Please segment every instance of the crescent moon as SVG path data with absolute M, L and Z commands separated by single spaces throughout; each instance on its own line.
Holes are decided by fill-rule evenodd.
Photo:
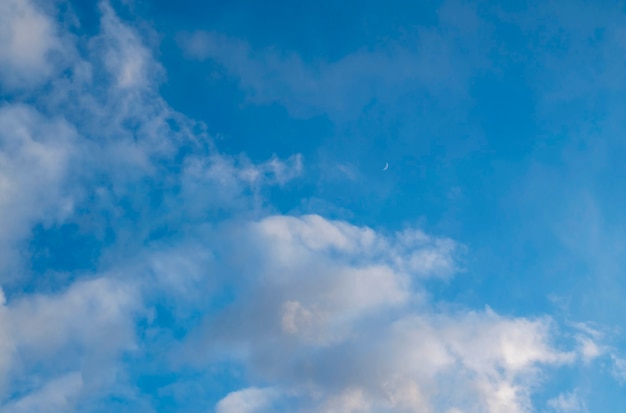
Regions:
M 384 169 L 383 167 L 383 171 L 384 171 L 388 170 L 389 166 L 388 162 L 386 162 Z

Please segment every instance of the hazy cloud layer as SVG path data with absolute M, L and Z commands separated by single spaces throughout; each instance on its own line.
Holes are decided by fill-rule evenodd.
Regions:
M 415 90 L 424 90 L 433 95 L 449 95 L 465 97 L 467 92 L 467 82 L 471 74 L 483 69 L 488 63 L 486 59 L 488 40 L 475 10 L 459 2 L 449 2 L 440 9 L 438 15 L 440 26 L 436 28 L 421 27 L 401 41 L 389 41 L 372 48 L 364 48 L 347 55 L 336 61 L 322 61 L 308 62 L 296 53 L 280 51 L 273 48 L 255 49 L 245 41 L 214 32 L 199 31 L 181 34 L 178 39 L 183 50 L 189 58 L 201 60 L 211 59 L 224 67 L 227 73 L 238 80 L 251 102 L 263 104 L 277 102 L 285 106 L 292 115 L 298 117 L 307 117 L 324 114 L 337 119 L 354 119 L 372 100 L 392 101 L 402 94 Z

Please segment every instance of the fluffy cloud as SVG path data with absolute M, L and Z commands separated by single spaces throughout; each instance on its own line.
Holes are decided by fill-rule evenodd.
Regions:
M 230 240 L 219 250 L 222 255 L 238 257 L 227 272 L 238 276 L 231 281 L 238 293 L 233 302 L 221 310 L 208 316 L 204 326 L 191 340 L 187 351 L 194 363 L 204 360 L 236 359 L 249 369 L 251 375 L 276 384 L 273 391 L 289 399 L 297 398 L 299 411 L 342 411 L 367 412 L 390 411 L 444 411 L 455 408 L 461 411 L 532 412 L 530 397 L 544 367 L 569 364 L 584 356 L 576 351 L 560 350 L 552 343 L 556 330 L 549 318 L 526 319 L 501 317 L 490 310 L 447 312 L 436 311 L 422 285 L 426 273 L 439 271 L 433 261 L 446 267 L 455 260 L 453 242 L 428 236 L 418 231 L 404 231 L 389 235 L 312 215 L 300 217 L 272 216 L 235 230 L 229 226 Z
M 274 391 L 271 389 L 247 388 L 229 394 L 217 404 L 216 413 L 252 413 L 266 411 L 271 403 L 271 401 L 274 396 Z
M 391 237 L 378 236 L 369 228 L 359 228 L 340 221 L 328 221 L 317 215 L 309 215 L 300 218 L 294 217 L 269 217 L 254 225 L 253 233 L 263 238 L 268 238 L 272 247 L 268 252 L 277 262 L 292 260 L 296 263 L 298 257 L 308 252 L 318 253 L 335 252 L 342 255 L 347 259 L 360 256 L 373 258 L 373 262 L 383 263 L 401 272 L 422 278 L 445 277 L 457 271 L 458 254 L 463 248 L 452 240 L 444 238 L 435 238 L 415 229 L 409 229 L 395 234 Z
M 64 53 L 72 51 L 64 48 L 64 41 L 59 35 L 56 22 L 29 0 L 7 0 L 0 3 L 0 85 L 10 90 L 40 85 L 52 75 L 63 58 Z
M 0 379 L 3 384 L 0 390 L 1 400 L 5 401 L 8 394 L 23 395 L 10 403 L 8 409 L 35 411 L 37 406 L 49 404 L 62 408 L 69 399 L 77 397 L 82 392 L 97 392 L 99 388 L 110 386 L 115 382 L 117 360 L 121 353 L 133 349 L 135 344 L 134 319 L 141 304 L 137 292 L 127 285 L 103 277 L 73 284 L 67 291 L 52 295 L 28 295 L 3 304 L 0 310 L 0 329 L 4 338 L 0 351 Z
M 0 402 L 3 411 L 72 411 L 114 390 L 130 396 L 131 390 L 122 390 L 126 368 L 119 357 L 137 349 L 135 330 L 137 321 L 149 317 L 148 301 L 160 290 L 191 300 L 194 282 L 181 283 L 177 271 L 189 279 L 195 267 L 196 279 L 207 276 L 195 263 L 209 255 L 203 249 L 195 256 L 187 250 L 184 258 L 142 249 L 156 226 L 195 220 L 194 211 L 205 213 L 213 208 L 230 208 L 240 192 L 260 190 L 263 185 L 283 185 L 303 170 L 299 154 L 284 162 L 275 157 L 258 165 L 241 156 L 237 161 L 216 151 L 200 126 L 171 109 L 156 92 L 161 68 L 135 30 L 121 21 L 107 2 L 100 3 L 101 31 L 95 37 L 82 39 L 81 54 L 75 53 L 74 43 L 63 40 L 70 35 L 60 31 L 49 12 L 28 1 L 3 2 L 0 59 L 4 64 L 0 76 L 3 86 L 18 87 L 25 93 L 36 92 L 27 102 L 5 102 L 0 108 L 0 282 L 5 286 L 0 311 Z M 116 242 L 103 252 L 103 261 L 98 265 L 111 271 L 75 272 L 64 275 L 58 285 L 50 274 L 31 274 L 26 246 L 37 224 L 51 231 L 68 223 L 87 226 L 83 230 L 113 234 Z M 236 190 L 211 204 L 190 195 L 227 188 L 232 183 Z M 165 202 L 151 206 L 146 199 L 154 182 L 160 182 Z M 67 74 L 54 76 L 52 52 L 66 57 Z M 31 277 L 50 277 L 50 288 L 39 292 Z M 136 251 L 143 261 L 127 259 Z M 142 210 L 142 215 L 132 219 L 135 210 Z M 171 170 L 181 171 L 168 176 Z
M 134 381 L 145 366 L 130 359 L 155 358 L 166 374 L 178 373 L 174 361 L 188 370 L 209 372 L 214 363 L 231 362 L 245 373 L 240 388 L 230 388 L 214 406 L 218 413 L 267 411 L 340 412 L 422 411 L 511 413 L 532 411 L 531 396 L 545 369 L 584 360 L 590 362 L 602 352 L 596 336 L 581 333 L 578 349 L 564 349 L 554 343 L 559 331 L 550 317 L 506 317 L 490 311 L 446 310 L 428 293 L 427 282 L 448 282 L 461 268 L 464 247 L 451 239 L 430 235 L 416 228 L 390 233 L 314 215 L 294 216 L 268 213 L 262 189 L 270 185 L 284 187 L 304 171 L 301 155 L 258 163 L 218 152 L 201 125 L 172 110 L 157 92 L 162 69 L 136 30 L 120 20 L 107 2 L 100 3 L 100 32 L 92 38 L 78 39 L 80 54 L 44 10 L 25 0 L 12 0 L 1 5 L 0 56 L 2 85 L 36 93 L 23 103 L 5 103 L 0 109 L 0 255 L 3 288 L 0 310 L 0 402 L 4 411 L 91 411 L 115 394 L 126 401 L 144 398 Z M 107 235 L 100 240 L 101 258 L 92 271 L 70 271 L 64 282 L 44 292 L 28 282 L 28 252 L 23 248 L 36 224 L 52 229 L 70 222 Z M 239 73 L 262 98 L 271 102 L 276 84 L 297 90 L 293 111 L 312 112 L 346 105 L 324 96 L 309 96 L 310 91 L 335 86 L 366 62 L 374 62 L 375 72 L 397 69 L 390 58 L 379 53 L 361 53 L 324 68 L 319 76 L 313 75 L 295 59 L 269 56 L 270 70 Z M 194 51 L 222 60 L 232 71 L 240 70 L 241 62 L 259 68 L 241 44 L 204 35 Z M 58 52 L 68 72 L 58 77 L 49 56 Z M 356 76 L 345 93 L 359 93 L 362 77 Z M 400 49 L 396 57 L 410 67 L 414 62 Z M 289 74 L 280 81 L 265 83 L 275 72 Z M 418 74 L 430 81 L 447 72 Z M 568 406 L 569 399 L 557 397 L 554 406 Z M 400 83 L 415 76 L 406 69 Z M 151 411 L 147 400 L 136 411 Z M 295 83 L 301 73 L 309 82 Z M 38 30 L 25 31 L 33 23 Z M 159 311 L 170 317 L 165 323 Z

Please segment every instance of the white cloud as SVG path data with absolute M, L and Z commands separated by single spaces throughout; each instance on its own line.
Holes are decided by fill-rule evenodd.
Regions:
M 62 219 L 72 212 L 74 201 L 74 195 L 68 186 L 68 180 L 71 170 L 70 163 L 79 153 L 76 146 L 77 137 L 74 128 L 61 118 L 48 119 L 30 106 L 14 104 L 0 107 L 0 225 L 3 229 L 0 234 L 0 275 L 9 268 L 15 270 L 15 244 L 27 236 L 33 223 L 41 221 L 51 223 Z
M 532 391 L 542 377 L 543 368 L 596 358 L 602 349 L 596 337 L 582 333 L 576 352 L 560 350 L 551 341 L 557 330 L 549 318 L 502 317 L 492 311 L 436 310 L 422 283 L 428 278 L 449 279 L 459 270 L 463 247 L 450 239 L 432 236 L 414 228 L 388 234 L 319 216 L 266 216 L 261 207 L 254 211 L 261 219 L 235 218 L 216 228 L 205 219 L 209 211 L 253 210 L 264 186 L 283 185 L 303 173 L 300 155 L 255 164 L 243 156 L 231 157 L 217 152 L 200 125 L 173 111 L 157 93 L 161 69 L 137 32 L 119 19 L 107 2 L 101 3 L 101 34 L 86 41 L 85 55 L 73 55 L 71 44 L 61 40 L 51 19 L 26 0 L 4 3 L 0 57 L 8 69 L 0 73 L 4 85 L 32 86 L 50 79 L 50 90 L 37 95 L 29 105 L 9 103 L 0 108 L 0 247 L 4 266 L 10 249 L 26 239 L 33 224 L 67 221 L 82 206 L 115 231 L 115 245 L 108 249 L 101 265 L 111 269 L 74 280 L 55 293 L 0 294 L 0 401 L 8 411 L 72 410 L 82 399 L 107 395 L 112 387 L 125 385 L 121 355 L 140 349 L 135 334 L 137 317 L 147 311 L 154 296 L 179 303 L 172 312 L 201 314 L 214 304 L 201 325 L 181 349 L 193 368 L 204 369 L 203 363 L 227 359 L 272 388 L 249 387 L 226 395 L 217 405 L 218 413 L 268 411 L 274 403 L 296 401 L 295 411 L 312 412 L 447 411 L 530 412 Z M 190 52 L 222 61 L 262 102 L 285 99 L 282 88 L 295 93 L 286 103 L 295 114 L 350 110 L 346 101 L 364 102 L 390 84 L 399 88 L 415 79 L 443 83 L 456 67 L 439 48 L 440 33 L 423 33 L 430 50 L 418 59 L 400 47 L 389 56 L 379 51 L 360 51 L 336 63 L 323 63 L 316 72 L 294 55 L 253 55 L 242 42 L 204 34 L 190 40 Z M 72 59 L 67 77 L 55 78 L 46 57 L 58 48 Z M 153 208 L 147 200 L 147 181 L 161 185 L 164 205 Z M 177 237 L 161 242 L 150 240 L 152 230 L 178 230 Z M 438 58 L 440 71 L 411 71 L 429 57 Z M 399 69 L 399 79 L 372 81 L 374 91 L 362 87 L 363 82 Z M 212 299 L 223 290 L 235 291 L 228 305 Z M 193 152 L 178 164 L 174 162 L 181 146 Z M 339 89 L 341 99 L 317 93 L 321 90 Z M 568 406 L 569 398 L 558 396 L 554 405 Z M 616 375 L 624 369 L 622 359 L 615 358 Z M 441 19 L 451 19 L 452 9 L 445 9 Z M 38 29 L 29 33 L 22 29 L 34 23 Z M 13 393 L 20 394 L 19 400 L 6 400 Z M 135 222 L 127 216 L 140 210 Z M 169 361 L 170 353 L 156 355 Z M 25 69 L 17 78 L 15 68 Z M 17 53 L 15 44 L 26 45 Z
M 396 371 L 404 376 L 413 377 L 425 388 L 433 385 L 437 376 L 451 381 L 460 380 L 460 389 L 448 387 L 444 391 L 452 402 L 462 395 L 463 389 L 472 389 L 469 393 L 478 405 L 486 406 L 488 412 L 530 412 L 529 392 L 541 365 L 557 365 L 574 361 L 574 355 L 555 350 L 550 344 L 550 326 L 548 320 L 509 319 L 497 315 L 489 310 L 482 313 L 470 313 L 451 315 L 410 316 L 395 323 L 393 330 L 393 346 L 388 350 L 397 356 Z M 430 398 L 443 390 L 431 388 Z
M 463 247 L 449 239 L 429 236 L 418 230 L 405 230 L 390 237 L 378 236 L 369 228 L 359 228 L 340 221 L 328 221 L 317 215 L 306 215 L 302 217 L 279 216 L 266 218 L 254 226 L 253 232 L 269 239 L 273 245 L 279 246 L 268 251 L 276 262 L 297 262 L 296 258 L 309 253 L 322 253 L 334 251 L 346 257 L 363 255 L 372 258 L 371 262 L 386 265 L 402 273 L 421 278 L 436 277 L 446 277 L 458 270 L 457 262 Z
M 353 413 L 369 411 L 370 406 L 370 402 L 361 389 L 355 388 L 348 388 L 340 394 L 331 398 L 325 404 L 321 409 L 322 412 L 327 413 Z
M 301 155 L 294 155 L 283 161 L 275 157 L 265 162 L 255 164 L 243 156 L 235 158 L 216 153 L 206 158 L 199 156 L 189 158 L 186 163 L 181 181 L 182 185 L 181 201 L 185 209 L 191 216 L 202 215 L 208 210 L 218 208 L 237 210 L 242 207 L 248 208 L 252 205 L 259 206 L 262 188 L 274 185 L 283 185 L 299 176 L 303 170 Z
M 578 332 L 575 337 L 578 343 L 580 356 L 586 364 L 607 353 L 609 349 L 603 344 L 604 334 L 588 323 L 574 323 L 573 326 Z
M 420 277 L 410 277 L 405 265 L 395 265 L 409 257 L 423 257 L 427 269 L 431 258 L 416 253 L 422 248 L 446 257 L 451 253 L 445 244 L 419 231 L 409 230 L 385 236 L 372 230 L 316 216 L 272 216 L 239 228 L 229 227 L 227 240 L 218 253 L 238 258 L 226 272 L 239 275 L 232 281 L 239 294 L 231 305 L 208 317 L 203 328 L 192 337 L 184 351 L 189 362 L 238 359 L 256 377 L 274 383 L 277 400 L 297 398 L 300 411 L 351 411 L 358 412 L 397 411 L 486 411 L 491 413 L 532 412 L 531 393 L 541 380 L 544 367 L 571 364 L 582 356 L 579 352 L 558 350 L 552 342 L 556 327 L 549 318 L 526 319 L 499 316 L 490 309 L 481 312 L 461 311 L 436 311 L 424 296 Z
M 227 209 L 239 204 L 249 206 L 249 192 L 257 194 L 267 185 L 284 185 L 302 172 L 301 155 L 295 155 L 284 161 L 274 157 L 261 164 L 254 164 L 242 156 L 237 160 L 216 151 L 200 125 L 172 110 L 156 91 L 162 70 L 137 32 L 118 18 L 108 2 L 101 2 L 102 21 L 99 35 L 84 40 L 86 52 L 81 56 L 73 52 L 74 44 L 67 42 L 57 43 L 71 59 L 67 76 L 50 78 L 49 88 L 28 104 L 6 103 L 0 107 L 0 224 L 4 230 L 0 233 L 0 274 L 4 280 L 14 280 L 20 271 L 18 250 L 34 224 L 61 225 L 78 206 L 84 208 L 87 201 L 96 225 L 103 226 L 103 214 L 119 219 L 125 213 L 117 206 L 122 199 L 141 209 L 148 189 L 145 179 L 165 179 L 165 190 L 172 190 L 182 181 L 183 193 L 180 198 L 169 200 L 172 209 L 181 208 L 176 217 L 196 220 L 212 209 Z M 162 164 L 172 162 L 181 146 L 188 146 L 194 150 L 185 160 L 184 174 L 163 178 L 167 172 Z M 2 18 L 15 20 L 31 14 L 50 19 L 32 3 L 22 2 L 4 4 L 13 11 Z M 1 79 L 10 80 L 7 74 L 0 73 Z M 142 231 L 136 228 L 134 238 Z M 147 212 L 144 219 L 153 219 Z
M 63 411 L 74 411 L 77 397 L 83 385 L 83 381 L 80 373 L 71 373 L 54 379 L 45 384 L 42 388 L 2 407 L 2 411 L 6 413 L 53 413 Z
M 212 255 L 205 247 L 187 248 L 195 243 L 180 244 L 154 243 L 146 249 L 144 242 L 158 223 L 164 226 L 191 221 L 190 227 L 212 209 L 228 208 L 246 192 L 259 192 L 267 185 L 284 185 L 302 172 L 302 158 L 297 154 L 283 161 L 275 157 L 257 165 L 243 157 L 235 159 L 214 149 L 202 126 L 173 111 L 157 93 L 160 67 L 135 30 L 120 20 L 106 1 L 101 3 L 101 32 L 93 38 L 83 38 L 83 54 L 74 53 L 73 43 L 58 40 L 52 18 L 33 3 L 22 1 L 3 2 L 1 37 L 18 25 L 20 37 L 30 24 L 37 24 L 28 38 L 17 40 L 34 42 L 18 56 L 2 38 L 0 58 L 10 62 L 0 70 L 0 83 L 32 90 L 46 80 L 49 87 L 37 92 L 28 104 L 8 102 L 0 106 L 0 282 L 5 288 L 0 299 L 0 406 L 7 411 L 73 411 L 76 402 L 98 398 L 115 388 L 126 386 L 120 356 L 136 349 L 135 324 L 139 315 L 148 315 L 144 301 L 160 294 L 178 301 L 181 313 L 201 301 Z M 20 287 L 29 287 L 28 255 L 24 248 L 34 226 L 57 227 L 69 221 L 87 224 L 89 231 L 114 230 L 116 243 L 105 251 L 100 265 L 111 270 L 67 274 L 64 285 L 52 285 L 52 292 L 19 292 Z M 164 206 L 156 212 L 146 200 L 150 180 L 163 182 Z M 52 66 L 46 66 L 52 49 L 67 57 L 67 76 L 55 77 Z M 199 195 L 204 191 L 227 189 L 231 183 L 236 190 L 213 203 Z M 192 149 L 175 175 L 169 169 L 182 146 Z M 122 201 L 143 212 L 134 222 L 120 205 Z M 13 78 L 16 65 L 22 65 L 24 78 Z M 183 196 L 178 196 L 178 187 L 183 186 Z M 13 393 L 19 400 L 6 399 Z
M 129 91 L 95 85 L 94 72 L 105 70 L 118 71 L 123 64 L 119 61 L 108 66 L 98 64 L 101 58 L 122 55 L 141 59 L 149 73 L 154 63 L 134 32 L 119 21 L 106 3 L 102 3 L 104 14 L 101 35 L 93 41 L 94 47 L 84 57 L 74 53 L 73 42 L 59 41 L 52 30 L 52 20 L 43 10 L 26 1 L 10 1 L 1 3 L 9 11 L 0 14 L 7 22 L 0 31 L 15 26 L 38 37 L 28 40 L 34 42 L 26 63 L 31 63 L 42 71 L 38 76 L 50 73 L 48 50 L 54 45 L 67 58 L 68 74 L 63 77 L 49 76 L 49 87 L 27 103 L 5 103 L 0 109 L 0 223 L 3 229 L 0 234 L 0 274 L 3 280 L 14 280 L 23 269 L 19 267 L 17 250 L 28 236 L 33 225 L 41 223 L 47 226 L 59 224 L 72 215 L 75 207 L 92 195 L 90 185 L 98 186 L 99 209 L 113 209 L 115 200 L 128 195 L 130 181 L 155 172 L 154 157 L 172 154 L 172 132 L 166 121 L 176 117 L 159 97 L 150 96 L 149 79 L 133 83 L 134 94 Z M 15 80 L 11 73 L 0 71 L 0 82 L 13 84 Z M 32 78 L 30 83 L 25 81 L 20 86 L 30 90 L 38 85 Z M 29 71 L 25 68 L 19 72 L 28 75 Z M 187 132 L 183 126 L 180 134 Z M 110 178 L 103 183 L 102 177 Z M 114 201 L 107 205 L 106 199 Z
M 167 290 L 169 295 L 185 301 L 193 301 L 197 294 L 207 288 L 203 283 L 208 277 L 214 258 L 212 252 L 203 246 L 190 243 L 185 245 L 169 246 L 160 248 L 156 246 L 139 260 L 141 266 L 146 265 L 153 276 L 156 285 L 160 288 Z M 140 273 L 141 269 L 135 271 Z
M 563 413 L 586 412 L 587 410 L 584 401 L 582 401 L 578 392 L 573 390 L 572 392 L 564 393 L 560 394 L 555 398 L 549 400 L 547 404 L 552 410 L 559 413 Z
M 603 352 L 599 345 L 591 339 L 585 337 L 581 337 L 579 341 L 581 348 L 580 352 L 584 360 L 588 362 L 594 359 L 602 354 Z
M 612 363 L 612 373 L 616 380 L 622 383 L 626 383 L 626 359 L 613 354 L 611 355 Z
M 151 53 L 134 30 L 119 19 L 107 1 L 101 1 L 99 5 L 102 15 L 102 34 L 91 42 L 93 48 L 102 48 L 104 52 L 103 58 L 106 68 L 113 77 L 115 86 L 122 89 L 132 89 L 136 94 L 138 90 L 149 88 L 163 71 L 159 64 L 152 59 Z
M 48 80 L 55 70 L 55 63 L 59 60 L 59 56 L 63 51 L 63 41 L 58 34 L 55 21 L 41 11 L 29 0 L 7 0 L 0 3 L 0 85 L 13 89 L 40 85 L 43 81 Z
M 275 397 L 275 393 L 272 389 L 266 388 L 256 388 L 252 387 L 230 393 L 217 404 L 216 411 L 218 413 L 256 413 L 269 412 L 268 406 L 269 407 L 273 398 Z
M 104 277 L 86 281 L 75 282 L 66 292 L 52 295 L 33 294 L 5 303 L 0 309 L 0 329 L 3 339 L 0 351 L 0 403 L 14 391 L 23 392 L 18 385 L 33 389 L 12 406 L 17 411 L 25 406 L 36 406 L 50 402 L 53 406 L 67 401 L 67 397 L 59 392 L 63 389 L 70 393 L 76 393 L 85 386 L 87 391 L 96 391 L 100 388 L 110 386 L 115 383 L 116 360 L 121 353 L 132 350 L 135 345 L 134 321 L 142 305 L 136 291 L 128 285 Z M 67 371 L 76 372 L 62 380 L 46 378 Z M 30 375 L 35 368 L 40 374 Z

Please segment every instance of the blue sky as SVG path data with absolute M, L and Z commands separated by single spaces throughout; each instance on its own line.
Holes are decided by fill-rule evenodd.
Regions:
M 558 413 L 615 411 L 626 403 L 625 260 L 625 99 L 626 5 L 618 2 L 368 1 L 353 2 L 145 1 L 4 0 L 0 12 L 0 412 L 204 412 L 227 413 L 306 412 Z

